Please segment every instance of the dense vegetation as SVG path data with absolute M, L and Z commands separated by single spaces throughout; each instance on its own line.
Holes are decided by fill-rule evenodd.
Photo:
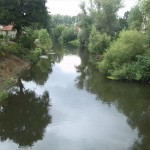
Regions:
M 77 39 L 78 35 L 78 31 L 76 26 L 77 20 L 78 18 L 74 16 L 73 17 L 69 16 L 53 15 L 51 17 L 51 25 L 52 35 L 53 43 L 59 44 L 58 43 L 61 45 L 66 45 L 70 44 L 77 47 L 79 46 L 79 43 Z
M 83 2 L 80 5 L 81 13 L 77 16 L 49 15 L 46 6 L 46 0 L 39 0 L 35 1 L 27 0 L 16 0 L 12 1 L 8 0 L 0 0 L 0 7 L 1 11 L 0 18 L 0 24 L 5 25 L 12 24 L 17 31 L 16 39 L 0 36 L 0 57 L 6 57 L 10 55 L 16 55 L 33 63 L 37 62 L 39 55 L 43 53 L 47 53 L 55 43 L 63 45 L 71 45 L 77 47 L 85 48 L 89 53 L 94 53 L 98 56 L 95 61 L 97 62 L 98 69 L 106 74 L 110 79 L 122 79 L 142 81 L 150 81 L 150 56 L 149 52 L 150 44 L 150 0 L 142 0 L 138 2 L 138 4 L 129 11 L 125 13 L 123 17 L 118 17 L 118 12 L 122 5 L 122 0 L 91 0 Z M 13 6 L 6 10 L 8 6 Z M 13 11 L 15 7 L 19 8 Z
M 12 37 L 11 34 L 8 34 L 9 31 L 5 31 L 1 32 L 0 30 L 0 58 L 1 64 L 3 63 L 4 65 L 0 65 L 0 83 L 2 88 L 5 83 L 5 81 L 9 80 L 9 79 L 11 75 L 11 78 L 15 78 L 14 76 L 19 73 L 13 70 L 12 73 L 9 77 L 5 74 L 5 62 L 11 58 L 16 58 L 16 56 L 21 58 L 21 59 L 30 63 L 31 64 L 36 63 L 38 60 L 40 55 L 46 53 L 51 50 L 53 43 L 52 45 L 51 23 L 51 17 L 48 13 L 48 11 L 46 5 L 46 0 L 35 0 L 37 1 L 29 0 L 0 0 L 0 26 L 4 26 L 11 25 L 16 32 Z M 6 96 L 5 91 L 0 91 L 0 100 L 5 99 Z M 17 62 L 15 59 L 13 60 Z M 19 63 L 18 61 L 18 65 L 19 67 Z M 12 64 L 7 64 L 10 65 Z
M 38 0 L 34 1 L 28 0 L 13 0 L 15 1 L 7 0 L 0 0 L 0 11 L 1 9 L 0 18 L 0 25 L 13 25 L 13 28 L 17 30 L 16 37 L 12 38 L 7 35 L 1 35 L 0 44 L 0 57 L 6 57 L 10 55 L 16 55 L 24 59 L 30 60 L 32 64 L 33 63 L 37 61 L 39 56 L 42 52 L 45 53 L 52 47 L 52 44 L 51 35 L 49 35 L 50 31 L 50 18 L 51 18 L 48 13 L 46 5 L 46 0 Z
M 150 0 L 143 0 L 139 1 L 137 5 L 132 8 L 130 12 L 126 12 L 122 18 L 119 18 L 117 14 L 118 10 L 122 7 L 122 0 L 111 0 L 113 1 L 105 0 L 89 0 L 89 5 L 85 2 L 81 3 L 80 7 L 82 11 L 78 17 L 78 24 L 81 30 L 80 31 L 78 38 L 80 42 L 80 46 L 86 48 L 91 53 L 95 53 L 101 56 L 98 62 L 98 69 L 106 74 L 109 78 L 114 79 L 123 79 L 141 81 L 149 81 L 150 79 L 150 19 Z

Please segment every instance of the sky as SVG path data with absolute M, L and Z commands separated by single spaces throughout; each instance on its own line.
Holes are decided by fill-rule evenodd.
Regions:
M 80 11 L 79 4 L 84 0 L 47 0 L 47 5 L 52 15 L 53 14 L 69 15 L 73 16 L 77 15 Z M 125 7 L 120 10 L 118 15 L 121 16 L 123 16 L 124 12 L 126 12 L 126 11 L 131 9 L 137 2 L 139 0 L 124 0 L 124 5 Z

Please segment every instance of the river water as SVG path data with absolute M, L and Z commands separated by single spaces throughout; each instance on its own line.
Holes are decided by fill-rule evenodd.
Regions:
M 141 84 L 118 81 L 111 81 L 98 72 L 92 64 L 93 58 L 84 52 L 75 51 L 69 52 L 68 51 L 64 54 L 60 52 L 54 55 L 49 55 L 47 60 L 44 56 L 24 77 L 23 76 L 20 84 L 11 89 L 11 94 L 4 104 L 1 104 L 0 109 L 0 150 L 150 150 L 150 86 Z

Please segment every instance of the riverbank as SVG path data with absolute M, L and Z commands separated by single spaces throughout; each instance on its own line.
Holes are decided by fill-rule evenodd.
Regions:
M 20 58 L 19 58 L 15 56 L 9 56 L 5 58 L 1 58 L 0 61 L 0 92 L 5 91 L 17 83 L 17 79 L 21 73 L 25 70 L 30 68 L 30 64 L 26 62 Z

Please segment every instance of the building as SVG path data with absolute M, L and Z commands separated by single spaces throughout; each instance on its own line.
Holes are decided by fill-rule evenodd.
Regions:
M 5 26 L 0 26 L 0 35 L 9 36 L 10 37 L 14 37 L 12 38 L 16 37 L 16 35 L 17 31 L 13 28 L 13 25 L 9 25 Z

